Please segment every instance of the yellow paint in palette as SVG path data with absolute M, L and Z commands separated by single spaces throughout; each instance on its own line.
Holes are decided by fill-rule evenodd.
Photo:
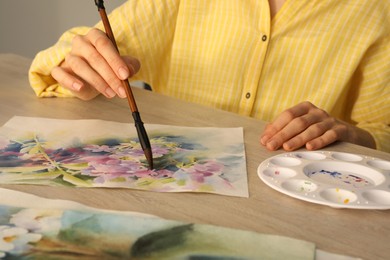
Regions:
M 316 151 L 314 152 L 301 152 L 285 153 L 271 157 L 263 161 L 258 168 L 257 173 L 261 180 L 270 187 L 292 197 L 306 201 L 338 208 L 377 209 L 389 209 L 389 196 L 390 179 L 387 173 L 389 166 L 389 161 L 364 155 L 351 154 L 347 153 L 326 151 Z
M 343 199 L 340 195 L 339 199 L 340 197 L 340 200 L 342 200 L 344 204 L 348 204 L 350 201 L 350 199 L 349 198 L 345 198 L 343 201 Z M 340 189 L 338 188 L 334 189 L 337 191 L 335 192 L 340 192 Z

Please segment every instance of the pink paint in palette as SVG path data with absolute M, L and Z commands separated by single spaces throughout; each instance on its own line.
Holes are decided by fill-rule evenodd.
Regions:
M 390 161 L 362 155 L 328 151 L 316 151 L 314 152 L 294 152 L 281 154 L 270 158 L 262 162 L 258 168 L 258 176 L 269 186 L 276 190 L 292 197 L 311 202 L 338 208 L 381 209 L 390 209 Z

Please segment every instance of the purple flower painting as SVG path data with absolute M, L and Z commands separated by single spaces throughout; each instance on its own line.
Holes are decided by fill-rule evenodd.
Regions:
M 136 131 L 133 125 L 128 124 L 96 120 L 63 120 L 35 118 L 14 117 L 0 131 L 0 183 L 15 184 L 34 184 L 82 187 L 90 187 L 129 188 L 161 192 L 204 192 L 243 197 L 248 197 L 247 179 L 243 138 L 242 128 L 202 128 L 159 125 L 145 125 L 147 130 L 152 148 L 155 169 L 149 171 L 147 162 L 137 137 Z M 23 124 L 23 131 L 19 126 Z

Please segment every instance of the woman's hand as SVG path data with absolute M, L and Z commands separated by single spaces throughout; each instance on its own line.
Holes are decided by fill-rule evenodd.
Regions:
M 275 121 L 267 125 L 263 133 L 260 138 L 260 143 L 265 146 L 268 150 L 276 150 L 282 147 L 285 151 L 290 151 L 298 149 L 304 146 L 309 150 L 314 150 L 322 148 L 336 141 L 344 141 L 373 148 L 376 146 L 373 137 L 366 131 L 357 127 L 330 116 L 328 113 L 309 102 L 303 102 L 295 106 L 282 112 Z
M 72 42 L 72 49 L 60 66 L 53 68 L 51 75 L 60 85 L 72 91 L 73 94 L 81 99 L 86 100 L 92 99 L 101 93 L 107 97 L 111 98 L 117 95 L 122 98 L 126 98 L 126 92 L 122 85 L 121 81 L 130 77 L 137 73 L 140 67 L 140 63 L 137 59 L 130 57 L 121 57 L 114 46 L 104 32 L 94 28 L 89 31 L 86 35 L 82 35 L 75 36 Z

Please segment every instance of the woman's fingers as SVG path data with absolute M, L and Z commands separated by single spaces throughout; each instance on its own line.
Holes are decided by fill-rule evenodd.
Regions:
M 333 124 L 333 126 L 328 128 L 323 134 L 306 142 L 306 148 L 309 150 L 314 150 L 322 148 L 328 145 L 337 141 L 340 141 L 347 140 L 347 137 L 349 129 L 348 125 L 344 123 L 337 120 L 332 120 Z
M 68 64 L 70 68 L 73 72 L 77 71 L 77 76 L 83 79 L 88 85 L 93 87 L 108 98 L 112 98 L 116 95 L 112 88 L 107 84 L 102 75 L 97 72 L 88 62 L 78 56 L 74 55 L 67 55 L 65 59 L 66 63 Z
M 283 149 L 287 151 L 295 150 L 303 146 L 307 146 L 308 142 L 318 139 L 319 140 L 308 146 L 312 149 L 319 149 L 313 147 L 319 147 L 321 142 L 329 144 L 330 143 L 336 141 L 335 139 L 331 140 L 327 138 L 324 139 L 324 134 L 332 128 L 333 126 L 329 120 L 324 120 L 311 125 L 303 131 L 289 139 L 283 143 Z
M 53 69 L 52 74 L 53 78 L 57 80 L 62 86 L 69 89 L 73 92 L 84 92 L 75 95 L 83 99 L 89 99 L 93 96 L 95 96 L 98 91 L 110 99 L 116 95 L 123 98 L 126 97 L 126 92 L 121 82 L 134 75 L 140 69 L 140 65 L 137 59 L 130 57 L 125 58 L 120 56 L 117 50 L 105 33 L 97 29 L 91 29 L 87 35 L 81 36 L 82 35 L 75 36 L 72 42 L 72 50 L 66 57 L 64 62 L 60 66 Z M 95 90 L 88 90 L 91 88 Z
M 65 70 L 64 68 L 59 67 L 55 67 L 52 71 L 52 75 L 57 81 L 60 85 L 68 89 L 77 97 L 83 100 L 89 100 L 95 98 L 99 93 L 96 89 L 87 85 L 81 80 Z
M 265 145 L 272 140 L 269 140 L 279 133 L 292 121 L 296 118 L 298 118 L 303 115 L 307 114 L 310 108 L 310 105 L 305 102 L 297 105 L 284 111 L 271 123 L 267 125 L 262 135 L 261 140 L 261 144 Z M 276 142 L 272 142 L 272 146 L 277 146 Z M 285 132 L 281 134 L 281 135 L 285 135 Z M 280 147 L 275 148 L 276 149 Z M 281 145 L 280 143 L 279 146 Z
M 349 128 L 342 122 L 337 120 L 330 116 L 324 111 L 318 108 L 309 102 L 303 102 L 281 113 L 279 117 L 277 117 L 275 121 L 267 126 L 260 140 L 260 142 L 270 150 L 276 150 L 282 147 L 287 151 L 292 151 L 304 146 L 311 150 L 321 148 L 338 140 L 342 140 Z
M 123 56 L 122 58 L 126 64 L 127 66 L 130 70 L 130 77 L 131 77 L 135 74 L 140 70 L 141 65 L 138 59 L 134 58 L 130 56 Z
M 117 94 L 123 98 L 124 91 L 121 80 L 115 72 L 115 70 L 120 70 L 116 67 L 120 66 L 122 73 L 128 75 L 128 70 L 123 69 L 126 65 L 107 36 L 97 29 L 94 29 L 89 32 L 86 37 L 82 36 L 75 36 L 73 40 L 73 44 L 78 47 L 72 52 L 72 57 L 79 57 L 87 64 L 91 69 L 84 71 L 78 69 L 85 69 L 85 66 L 78 66 L 78 67 L 70 65 L 73 71 L 77 72 L 77 74 L 87 81 L 91 82 L 91 77 L 85 78 L 85 76 L 98 75 L 99 77 L 95 82 L 101 84 L 96 86 L 92 84 L 90 84 L 107 97 L 112 97 L 112 93 Z M 105 81 L 102 85 L 101 79 Z M 110 88 L 112 90 L 107 90 L 106 88 Z
M 58 66 L 53 68 L 51 73 L 54 79 L 56 79 L 59 84 L 66 88 L 70 90 L 76 91 L 76 92 L 81 90 L 81 89 L 84 85 L 83 81 L 80 80 L 76 77 L 66 71 L 65 70 L 65 69 Z

